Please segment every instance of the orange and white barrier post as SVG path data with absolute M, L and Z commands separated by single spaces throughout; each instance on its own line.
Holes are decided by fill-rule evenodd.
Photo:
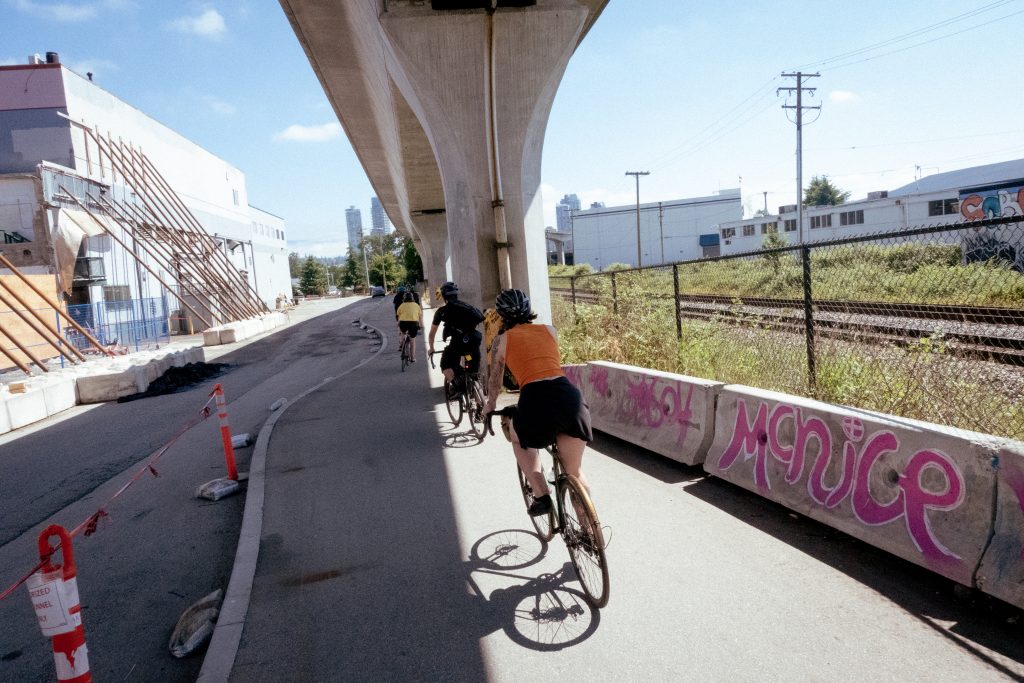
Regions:
M 239 480 L 236 467 L 230 427 L 227 419 L 226 402 L 221 383 L 215 385 L 213 392 L 215 396 L 215 400 L 224 450 L 225 454 L 228 478 L 235 481 Z
M 26 583 L 41 630 L 45 636 L 51 638 L 58 681 L 69 683 L 91 683 L 92 678 L 90 673 L 76 577 L 77 571 L 75 563 L 71 537 L 68 531 L 59 525 L 50 525 L 38 537 L 38 547 L 41 563 L 40 569 L 29 578 Z M 54 551 L 48 542 L 52 536 L 59 536 L 63 565 L 54 565 L 50 559 Z

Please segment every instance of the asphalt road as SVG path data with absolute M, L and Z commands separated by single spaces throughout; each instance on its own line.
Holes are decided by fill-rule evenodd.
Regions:
M 181 393 L 73 410 L 72 415 L 0 442 L 0 591 L 18 579 L 36 563 L 36 537 L 46 525 L 55 521 L 71 529 L 101 506 L 156 450 L 175 436 L 200 411 L 216 381 L 224 385 L 233 433 L 257 433 L 275 399 L 293 396 L 327 376 L 364 359 L 371 353 L 367 334 L 349 324 L 357 308 L 377 302 L 348 300 L 309 302 L 292 313 L 294 324 L 255 341 L 217 349 L 215 361 L 231 364 L 227 373 Z M 95 536 L 77 537 L 74 545 L 91 670 L 95 680 L 194 681 L 202 662 L 202 652 L 180 661 L 168 654 L 167 643 L 178 617 L 188 606 L 213 590 L 226 587 L 233 561 L 244 500 L 241 495 L 211 503 L 194 497 L 196 486 L 224 475 L 226 469 L 215 416 L 187 431 L 156 465 L 159 478 L 146 474 L 111 505 Z M 0 681 L 50 681 L 55 678 L 50 646 L 38 630 L 24 587 L 0 604 Z M 252 447 L 237 450 L 239 471 L 246 471 Z

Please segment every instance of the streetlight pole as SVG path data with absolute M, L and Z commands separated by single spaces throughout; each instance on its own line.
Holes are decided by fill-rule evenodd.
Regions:
M 364 259 L 364 271 L 366 279 L 367 294 L 371 293 L 370 292 L 370 283 L 368 263 L 367 250 L 367 241 L 368 239 L 365 235 L 362 239 L 362 248 Z
M 649 171 L 636 171 L 632 172 L 627 172 L 624 174 L 628 176 L 630 175 L 634 176 L 636 181 L 636 208 L 637 230 L 637 268 L 642 267 L 641 248 L 640 219 L 639 183 L 640 176 L 645 176 L 650 175 Z

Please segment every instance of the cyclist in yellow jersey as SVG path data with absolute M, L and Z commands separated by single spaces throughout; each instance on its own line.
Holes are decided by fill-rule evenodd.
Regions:
M 590 490 L 581 468 L 583 454 L 587 443 L 593 440 L 589 409 L 577 388 L 567 380 L 561 368 L 556 332 L 552 326 L 531 324 L 537 315 L 532 312 L 528 296 L 519 289 L 506 289 L 497 296 L 495 309 L 502 318 L 501 330 L 492 345 L 488 373 L 488 398 L 484 413 L 493 412 L 500 389 L 506 363 L 520 387 L 518 413 L 513 419 L 511 430 L 513 449 L 520 468 L 527 477 L 534 492 L 547 491 L 549 487 L 543 477 L 538 449 L 556 443 L 566 473 L 576 477 Z M 536 497 L 528 512 L 533 516 L 545 515 L 553 508 L 550 495 Z
M 409 292 L 404 292 L 404 300 L 398 307 L 396 311 L 396 315 L 400 332 L 404 332 L 410 337 L 409 352 L 410 362 L 416 362 L 416 347 L 415 340 L 422 325 L 422 310 L 419 304 L 415 300 L 413 293 Z

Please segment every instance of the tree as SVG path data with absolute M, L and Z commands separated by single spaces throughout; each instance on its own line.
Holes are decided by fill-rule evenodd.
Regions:
M 300 256 L 297 252 L 291 252 L 288 256 L 289 269 L 291 278 L 299 278 L 301 275 L 303 262 Z
M 827 176 L 824 175 L 820 176 L 814 176 L 804 192 L 804 206 L 814 206 L 837 205 L 842 204 L 850 197 L 850 192 L 844 192 L 831 183 Z
M 385 289 L 392 288 L 397 284 L 406 281 L 406 271 L 393 253 L 374 253 L 370 259 L 369 268 L 371 284 L 384 286 Z
M 302 266 L 300 278 L 300 288 L 305 295 L 324 295 L 327 291 L 327 283 L 326 268 L 312 256 L 308 256 Z
M 405 279 L 411 284 L 416 282 L 420 282 L 424 280 L 423 268 L 421 259 L 415 247 L 413 240 L 409 238 L 402 238 L 400 249 L 401 262 L 405 269 L 406 273 Z
M 762 245 L 762 250 L 770 250 L 783 248 L 787 246 L 787 242 L 785 238 L 774 230 L 765 235 Z M 763 257 L 768 263 L 776 275 L 779 273 L 781 265 L 781 252 L 765 253 Z
M 362 252 L 350 245 L 348 252 L 348 258 L 345 265 L 343 275 L 339 281 L 344 287 L 351 288 L 358 288 L 364 286 L 366 281 L 363 262 Z

